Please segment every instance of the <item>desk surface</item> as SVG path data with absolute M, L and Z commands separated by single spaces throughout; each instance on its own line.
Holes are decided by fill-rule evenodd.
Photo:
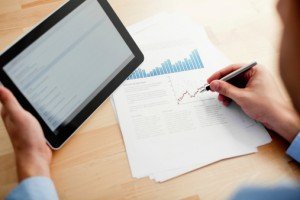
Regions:
M 129 166 L 120 130 L 111 106 L 110 102 L 106 101 L 65 146 L 59 151 L 54 153 L 53 162 L 51 166 L 53 179 L 56 185 L 61 199 L 198 199 L 225 199 L 242 184 L 271 184 L 288 179 L 300 179 L 299 166 L 284 154 L 288 144 L 272 133 L 273 142 L 260 148 L 258 153 L 227 160 L 216 163 L 161 184 L 153 182 L 147 178 L 137 180 L 131 177 Z M 255 60 L 267 66 L 278 80 L 277 69 L 278 43 L 282 26 L 276 12 L 276 0 L 229 0 L 225 1 L 211 0 L 111 0 L 110 2 L 123 22 L 127 25 L 131 24 L 162 11 L 173 11 L 186 14 L 204 25 L 212 42 L 217 46 L 231 59 L 236 62 L 247 62 Z M 0 49 L 2 50 L 32 26 L 62 4 L 63 0 L 0 0 Z M 0 200 L 17 184 L 16 169 L 13 150 L 5 129 L 1 120 L 0 127 Z

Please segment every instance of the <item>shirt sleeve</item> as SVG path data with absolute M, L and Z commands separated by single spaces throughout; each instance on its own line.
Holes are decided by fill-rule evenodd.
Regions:
M 280 186 L 282 187 L 265 188 L 255 187 L 251 187 L 245 188 L 239 191 L 235 194 L 231 200 L 299 200 L 300 198 L 300 187 L 294 186 Z
M 298 134 L 289 147 L 286 153 L 299 163 L 300 163 L 300 133 L 298 133 Z
M 21 200 L 19 199 L 26 200 L 41 200 L 39 199 L 48 200 L 58 200 L 58 196 L 54 185 L 51 179 L 50 179 L 46 177 L 33 177 L 23 180 L 6 198 L 6 200 Z

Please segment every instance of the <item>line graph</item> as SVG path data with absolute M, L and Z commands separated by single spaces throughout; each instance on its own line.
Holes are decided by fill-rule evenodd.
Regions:
M 185 97 L 188 98 L 186 97 L 194 98 L 198 95 L 203 88 L 201 87 L 197 88 L 197 89 L 194 93 L 190 93 L 188 90 L 186 91 L 177 99 L 179 103 L 180 102 L 183 101 Z
M 211 72 L 205 68 L 202 68 L 201 70 L 190 72 L 182 73 L 178 73 L 171 76 L 169 76 L 169 81 L 177 104 L 183 104 L 196 102 L 208 100 L 215 98 L 215 96 L 211 94 L 213 93 L 206 92 L 200 93 L 203 88 L 203 86 L 206 82 L 206 79 Z

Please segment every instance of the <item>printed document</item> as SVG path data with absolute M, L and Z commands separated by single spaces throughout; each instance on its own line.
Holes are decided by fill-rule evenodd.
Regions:
M 145 61 L 116 91 L 113 95 L 113 102 L 120 125 L 133 177 L 140 178 L 148 176 L 159 183 L 204 166 L 224 159 L 256 152 L 258 147 L 268 143 L 272 140 L 262 125 L 246 116 L 242 110 L 233 102 L 229 107 L 224 107 L 217 99 L 217 94 L 212 92 L 199 93 L 199 89 L 213 72 L 228 65 L 229 61 L 209 40 L 203 28 L 188 18 L 172 14 L 161 14 L 129 27 L 129 31 L 145 56 Z

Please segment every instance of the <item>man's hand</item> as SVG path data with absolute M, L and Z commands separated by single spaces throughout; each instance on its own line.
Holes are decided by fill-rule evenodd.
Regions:
M 227 107 L 233 99 L 243 110 L 246 114 L 255 120 L 259 121 L 264 124 L 267 128 L 271 129 L 278 133 L 287 140 L 291 142 L 300 130 L 300 119 L 296 112 L 289 102 L 285 101 L 278 89 L 275 82 L 269 73 L 261 66 L 256 66 L 245 73 L 235 78 L 233 84 L 218 80 L 235 70 L 243 66 L 244 65 L 231 65 L 215 73 L 207 80 L 210 84 L 211 90 L 219 93 L 218 99 Z
M 42 129 L 38 121 L 28 112 L 23 109 L 11 92 L 7 89 L 1 86 L 0 89 L 0 99 L 2 106 L 1 115 L 15 151 L 17 168 L 18 172 L 19 181 L 34 176 L 43 176 L 50 177 L 50 170 L 49 166 L 51 161 L 52 153 L 50 149 L 47 145 L 44 137 Z

